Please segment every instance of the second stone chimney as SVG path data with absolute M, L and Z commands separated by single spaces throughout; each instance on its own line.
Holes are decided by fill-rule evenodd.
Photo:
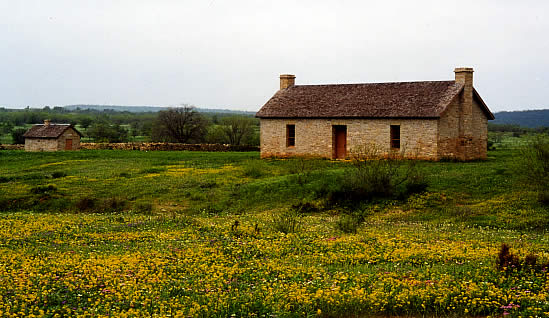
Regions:
M 455 81 L 461 83 L 465 84 L 466 87 L 469 86 L 472 88 L 473 84 L 473 68 L 467 67 L 457 67 L 459 68 L 455 68 L 454 73 L 455 71 Z
M 49 119 L 45 119 L 44 121 L 44 125 L 47 126 L 49 126 L 51 122 L 50 121 Z
M 280 76 L 280 88 L 281 90 L 295 85 L 295 75 L 287 74 L 283 74 L 281 75 Z
M 461 160 L 469 160 L 473 152 L 473 84 L 473 68 L 465 67 L 459 67 L 454 69 L 455 75 L 455 83 L 461 83 L 464 85 L 462 93 L 460 96 L 460 101 L 459 132 L 459 136 L 460 142 L 459 147 L 461 147 Z
M 463 106 L 462 110 L 465 116 L 472 116 L 472 110 L 473 88 L 473 68 L 467 67 L 459 67 L 454 69 L 455 75 L 455 83 L 461 83 L 464 85 L 463 92 Z M 470 133 L 467 130 L 466 133 Z

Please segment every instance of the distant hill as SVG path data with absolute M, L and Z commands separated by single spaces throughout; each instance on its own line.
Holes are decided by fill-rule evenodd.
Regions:
M 524 127 L 534 128 L 541 127 L 549 127 L 549 108 L 544 110 L 537 110 L 515 111 L 508 111 L 498 112 L 494 114 L 495 120 L 489 123 L 496 124 L 507 124 L 518 125 Z
M 131 112 L 139 113 L 144 112 L 156 112 L 168 109 L 170 107 L 152 106 L 130 106 L 108 105 L 87 105 L 82 104 L 78 105 L 71 105 L 63 106 L 64 109 L 71 110 L 94 110 L 99 111 L 108 110 L 124 112 L 124 111 Z M 254 115 L 256 112 L 222 109 L 195 108 L 198 112 L 213 113 L 236 114 Z

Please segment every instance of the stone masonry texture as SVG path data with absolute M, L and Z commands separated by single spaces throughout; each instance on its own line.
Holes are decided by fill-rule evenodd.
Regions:
M 58 138 L 25 138 L 25 151 L 54 151 L 65 150 L 66 139 L 72 139 L 72 150 L 78 150 L 80 147 L 80 137 L 78 133 L 71 128 L 69 128 L 62 133 Z
M 486 158 L 487 140 L 487 117 L 475 100 L 472 106 L 471 135 L 463 135 L 460 129 L 460 125 L 463 121 L 461 110 L 460 97 L 457 95 L 440 118 L 428 119 L 269 119 L 261 118 L 260 141 L 261 157 L 315 156 L 327 158 L 333 158 L 333 136 L 332 125 L 345 125 L 347 129 L 347 152 L 349 156 L 365 147 L 379 151 L 381 155 L 390 153 L 390 125 L 399 125 L 401 137 L 401 151 L 408 157 L 432 160 L 449 159 L 467 160 L 482 159 Z M 295 147 L 286 147 L 286 125 L 295 125 Z
M 405 157 L 433 160 L 447 159 L 466 160 L 485 159 L 487 155 L 487 120 L 495 118 L 473 87 L 473 68 L 455 68 L 455 81 L 366 84 L 346 85 L 328 85 L 296 86 L 281 76 L 281 88 L 256 115 L 260 120 L 260 146 L 262 158 L 272 157 L 307 156 L 335 158 L 335 147 L 334 126 L 346 126 L 346 151 L 347 157 L 366 152 L 384 156 L 396 150 L 390 148 L 391 142 L 390 125 L 400 125 L 400 151 Z M 287 146 L 287 125 L 295 125 L 295 146 Z M 377 116 L 381 108 L 385 116 Z M 367 112 L 370 116 L 360 117 Z
M 389 153 L 390 149 L 390 125 L 399 125 L 401 137 L 401 151 L 408 157 L 431 159 L 437 159 L 437 127 L 438 121 L 434 119 L 315 119 L 261 119 L 261 138 L 260 145 L 262 158 L 271 157 L 285 157 L 298 155 L 305 156 L 312 156 L 328 158 L 333 158 L 333 133 L 332 126 L 343 125 L 347 127 L 347 153 L 349 157 L 366 149 L 372 150 L 381 155 Z M 286 125 L 295 125 L 295 147 L 286 147 Z

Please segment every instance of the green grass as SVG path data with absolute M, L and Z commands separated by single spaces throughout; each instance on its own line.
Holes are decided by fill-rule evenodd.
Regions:
M 28 153 L 21 151 L 0 151 L 0 189 L 5 210 L 65 211 L 74 213 L 76 202 L 84 198 L 103 200 L 117 198 L 126 202 L 126 210 L 131 210 L 136 202 L 147 201 L 153 204 L 153 210 L 175 210 L 186 213 L 232 214 L 245 212 L 250 213 L 286 208 L 304 202 L 323 206 L 322 190 L 335 184 L 353 173 L 350 163 L 325 160 L 260 160 L 258 153 L 156 152 L 122 151 L 99 151 L 88 151 L 48 153 Z M 516 149 L 490 151 L 488 160 L 462 163 L 450 162 L 421 162 L 419 166 L 429 185 L 426 193 L 401 200 L 376 201 L 378 212 L 370 216 L 388 221 L 411 222 L 458 222 L 472 225 L 522 229 L 536 228 L 543 229 L 549 225 L 546 208 L 537 203 L 535 190 L 522 183 L 516 172 Z M 33 187 L 55 185 L 58 190 L 46 197 L 30 191 Z
M 352 208 L 327 203 L 326 189 L 336 187 L 355 173 L 352 163 L 326 160 L 280 159 L 260 160 L 257 152 L 230 153 L 113 151 L 109 150 L 47 153 L 28 153 L 21 151 L 0 151 L 0 263 L 6 264 L 0 272 L 0 280 L 20 282 L 0 285 L 0 312 L 23 316 L 43 311 L 45 315 L 110 315 L 123 313 L 138 316 L 160 315 L 215 316 L 344 317 L 381 315 L 424 316 L 473 316 L 500 315 L 507 311 L 513 316 L 544 316 L 548 311 L 549 275 L 538 268 L 498 271 L 495 262 L 499 247 L 506 242 L 521 259 L 531 252 L 539 257 L 539 263 L 549 262 L 549 210 L 538 202 L 536 189 L 525 183 L 517 168 L 519 151 L 511 147 L 498 147 L 485 161 L 465 162 L 419 162 L 428 184 L 426 192 L 400 198 L 375 199 Z

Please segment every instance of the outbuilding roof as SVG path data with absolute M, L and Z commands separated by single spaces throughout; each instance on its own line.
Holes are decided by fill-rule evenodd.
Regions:
M 69 124 L 56 124 L 50 123 L 52 124 L 37 124 L 32 126 L 23 136 L 26 138 L 57 138 L 63 134 L 67 129 L 72 128 L 76 133 L 82 137 L 82 134 L 71 125 Z
M 257 112 L 256 117 L 263 118 L 438 118 L 455 96 L 463 90 L 464 84 L 453 81 L 424 81 L 420 82 L 409 82 L 349 84 L 315 85 L 296 85 L 280 90 Z M 474 89 L 473 95 L 489 119 L 493 119 L 493 115 Z

